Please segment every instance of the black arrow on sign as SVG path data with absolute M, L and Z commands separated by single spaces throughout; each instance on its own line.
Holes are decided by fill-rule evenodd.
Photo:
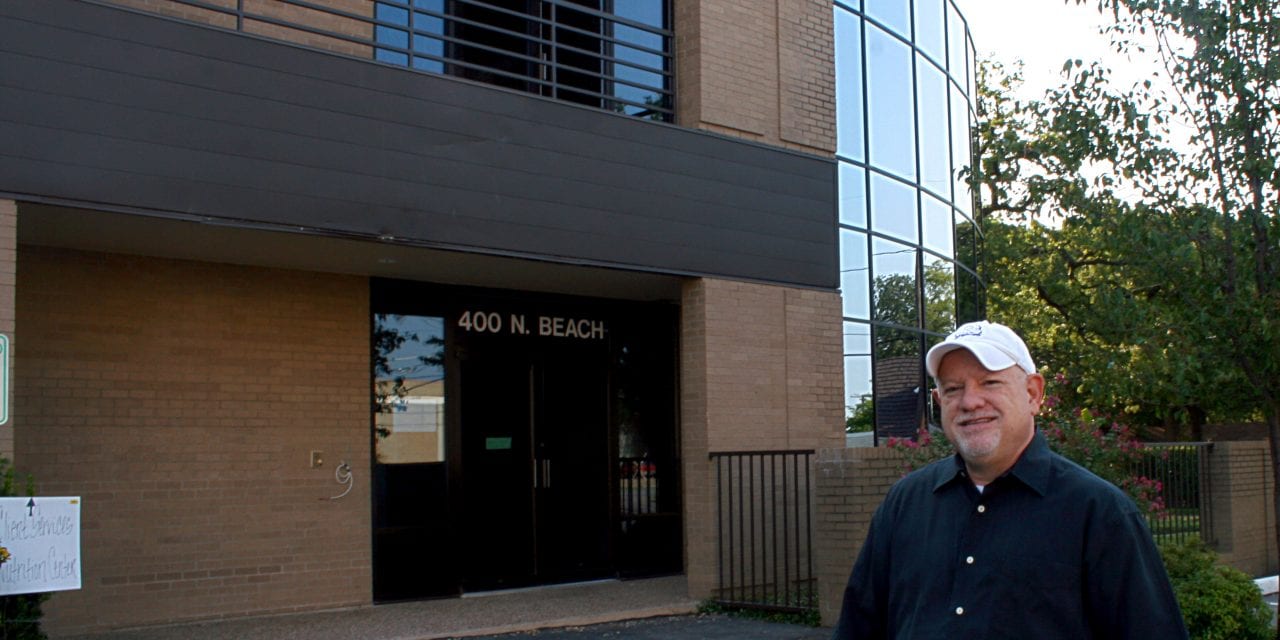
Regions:
M 36 505 L 34 498 L 30 498 L 27 504 L 28 512 L 29 517 L 33 516 L 33 510 Z

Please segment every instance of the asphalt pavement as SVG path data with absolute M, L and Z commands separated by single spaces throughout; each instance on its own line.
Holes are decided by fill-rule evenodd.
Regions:
M 610 581 L 478 594 L 466 597 L 357 607 L 342 609 L 159 625 L 75 635 L 49 634 L 55 640 L 436 640 L 454 638 L 587 640 L 597 638 L 628 640 L 715 640 L 719 639 L 812 640 L 829 638 L 830 630 L 798 625 L 774 623 L 717 614 L 696 614 L 698 602 L 688 596 L 684 575 L 641 580 Z

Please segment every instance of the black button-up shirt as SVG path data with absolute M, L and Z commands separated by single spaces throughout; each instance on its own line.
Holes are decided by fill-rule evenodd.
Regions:
M 1184 639 L 1188 636 L 1166 573 L 1146 522 L 1134 503 L 1119 489 L 1052 451 L 1038 432 L 1017 463 L 980 493 L 969 480 L 959 457 L 941 460 L 908 475 L 892 487 L 877 511 L 848 583 L 834 639 L 958 639 L 1076 640 L 1114 638 L 1143 639 Z

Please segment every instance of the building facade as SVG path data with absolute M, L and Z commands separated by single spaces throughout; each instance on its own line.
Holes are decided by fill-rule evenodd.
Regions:
M 63 633 L 348 606 L 606 577 L 683 574 L 695 599 L 711 596 L 717 577 L 716 489 L 711 453 L 840 448 L 845 412 L 872 398 L 880 433 L 899 433 L 925 416 L 920 355 L 932 340 L 981 309 L 971 195 L 961 177 L 970 153 L 972 47 L 951 2 L 895 2 L 628 0 L 45 0 L 0 6 L 0 330 L 13 344 L 11 420 L 0 428 L 0 450 L 46 494 L 82 496 L 82 586 L 46 603 L 46 630 Z
M 46 0 L 0 5 L 0 274 L 0 328 L 13 342 L 12 412 L 0 449 L 48 495 L 82 496 L 82 590 L 60 592 L 46 604 L 45 629 L 63 633 L 346 606 L 602 577 L 684 574 L 693 597 L 706 597 L 716 581 L 713 478 L 708 454 L 728 450 L 821 449 L 842 444 L 832 8 L 825 0 L 730 3 L 696 1 Z
M 838 128 L 840 263 L 845 364 L 845 403 L 850 421 L 875 431 L 877 437 L 909 437 L 930 420 L 931 409 L 922 355 L 958 324 L 983 317 L 983 287 L 976 268 L 982 239 L 975 221 L 975 198 L 968 181 L 974 153 L 971 133 L 976 122 L 974 83 L 975 51 L 965 20 L 950 0 L 893 2 L 837 0 L 834 19 Z

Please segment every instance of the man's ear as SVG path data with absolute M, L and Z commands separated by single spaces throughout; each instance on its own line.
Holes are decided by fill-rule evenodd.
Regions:
M 1042 375 L 1036 373 L 1028 375 L 1026 379 L 1027 391 L 1029 395 L 1029 400 L 1033 408 L 1033 413 L 1038 411 L 1044 399 L 1044 393 L 1046 382 Z

